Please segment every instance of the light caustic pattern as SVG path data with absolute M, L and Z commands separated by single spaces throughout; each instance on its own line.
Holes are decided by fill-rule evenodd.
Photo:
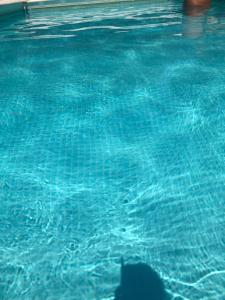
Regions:
M 225 91 L 224 30 L 222 17 L 216 15 L 217 11 L 215 7 L 209 12 L 207 28 L 201 37 L 195 40 L 182 35 L 182 14 L 180 4 L 170 3 L 145 5 L 140 3 L 92 8 L 88 10 L 51 10 L 31 13 L 28 18 L 7 19 L 1 24 L 0 69 L 0 286 L 0 300 L 31 300 L 113 299 L 113 292 L 119 281 L 119 259 L 121 255 L 133 261 L 145 261 L 160 273 L 170 294 L 176 299 L 222 300 L 225 296 L 224 209 L 224 107 Z

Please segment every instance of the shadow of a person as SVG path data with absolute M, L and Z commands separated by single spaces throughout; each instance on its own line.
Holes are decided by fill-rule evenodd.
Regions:
M 121 259 L 121 275 L 120 284 L 117 288 L 115 292 L 115 296 L 114 300 L 166 300 L 167 296 L 162 279 L 160 277 L 151 267 L 146 264 L 142 263 L 132 264 L 124 264 L 123 259 Z

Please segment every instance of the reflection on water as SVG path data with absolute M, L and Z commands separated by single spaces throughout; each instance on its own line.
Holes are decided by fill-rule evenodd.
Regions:
M 205 26 L 207 22 L 207 12 L 210 6 L 211 2 L 211 0 L 185 0 L 183 4 L 183 35 L 186 36 L 193 38 L 197 38 L 203 34 L 205 30 Z

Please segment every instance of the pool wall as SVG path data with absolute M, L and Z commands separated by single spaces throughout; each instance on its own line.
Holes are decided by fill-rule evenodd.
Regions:
M 52 8 L 81 7 L 97 5 L 101 5 L 119 3 L 132 2 L 136 2 L 138 1 L 143 2 L 143 0 L 27 0 L 27 3 L 28 9 L 41 9 Z M 161 3 L 167 1 L 165 0 L 154 0 L 154 2 L 159 2 Z
M 26 5 L 26 1 L 0 1 L 0 16 L 9 14 L 13 13 L 17 11 L 22 11 L 24 8 L 25 3 Z

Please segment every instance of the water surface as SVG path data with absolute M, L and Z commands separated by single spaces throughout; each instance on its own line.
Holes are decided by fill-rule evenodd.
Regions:
M 180 2 L 166 1 L 159 3 L 133 3 L 90 7 L 85 9 L 33 10 L 25 17 L 18 16 L 2 20 L 0 27 L 0 222 L 0 300 L 62 300 L 113 299 L 113 292 L 119 281 L 119 260 L 122 255 L 129 260 L 146 262 L 161 274 L 167 289 L 174 299 L 223 300 L 225 295 L 224 177 L 224 152 L 225 62 L 224 58 L 225 40 L 225 23 L 221 7 L 215 3 L 207 14 L 198 19 L 184 16 Z

